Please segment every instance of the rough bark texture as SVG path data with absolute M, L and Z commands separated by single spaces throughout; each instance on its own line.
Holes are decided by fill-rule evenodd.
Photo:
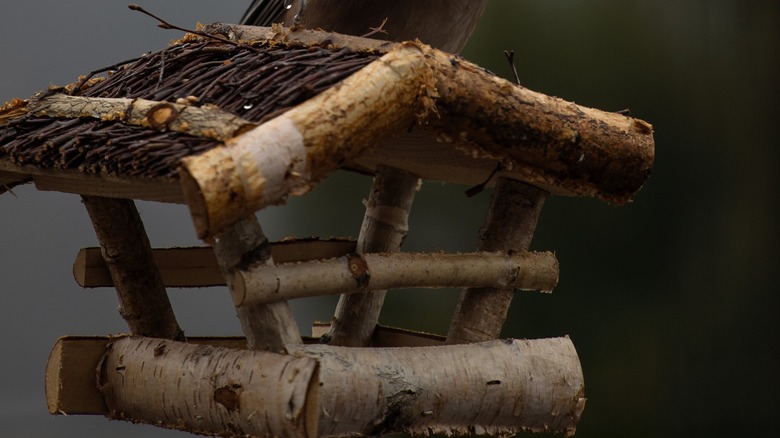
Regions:
M 184 334 L 176 321 L 163 281 L 153 259 L 151 247 L 140 217 L 133 201 L 127 200 L 84 196 L 82 199 L 91 219 L 99 241 L 103 257 L 108 267 L 119 298 L 119 312 L 127 323 L 132 334 L 143 336 L 172 339 L 184 339 Z
M 305 193 L 312 185 L 337 168 L 354 163 L 374 170 L 379 165 L 386 164 L 421 176 L 456 181 L 474 179 L 469 163 L 476 164 L 483 177 L 485 162 L 493 168 L 500 164 L 501 174 L 563 194 L 595 196 L 614 203 L 626 203 L 649 176 L 653 158 L 652 126 L 640 120 L 583 107 L 516 86 L 460 59 L 423 46 L 407 42 L 347 79 L 342 86 L 333 88 L 254 130 L 228 142 L 227 148 L 217 148 L 199 156 L 185 159 L 182 174 L 184 191 L 200 236 L 205 236 L 267 205 L 277 203 L 286 195 Z M 391 143 L 367 152 L 368 148 L 384 138 L 403 133 L 415 118 L 427 121 L 438 135 L 429 137 L 451 144 L 443 155 L 450 159 L 454 150 L 458 156 L 446 175 L 430 173 L 429 168 L 436 170 L 438 148 L 434 147 L 431 155 L 416 158 Z
M 620 114 L 593 109 L 517 86 L 475 65 L 438 51 L 430 51 L 438 94 L 437 107 L 441 117 L 430 121 L 446 134 L 441 139 L 473 145 L 465 150 L 471 158 L 495 157 L 509 178 L 521 180 L 555 193 L 579 196 L 593 196 L 617 204 L 627 203 L 649 177 L 654 159 L 653 127 L 647 122 Z
M 389 349 L 345 348 L 325 346 L 307 346 L 290 350 L 291 354 L 318 359 L 321 363 L 320 412 L 319 437 L 354 435 L 377 436 L 392 433 L 463 435 L 509 435 L 524 431 L 547 431 L 570 434 L 574 432 L 585 402 L 582 372 L 576 352 L 569 338 L 498 341 L 467 345 Z
M 288 195 L 306 193 L 317 182 L 377 142 L 379 138 L 407 128 L 418 118 L 422 118 L 433 106 L 433 101 L 427 93 L 433 92 L 430 71 L 417 45 L 409 44 L 389 53 L 350 77 L 339 86 L 330 89 L 272 120 L 227 142 L 225 148 L 216 148 L 199 156 L 185 159 L 180 175 L 185 196 L 190 207 L 198 235 L 203 238 L 268 205 L 279 203 Z
M 408 231 L 408 219 L 415 195 L 421 183 L 417 176 L 397 169 L 380 167 L 377 171 L 366 207 L 366 211 L 358 240 L 358 254 L 399 251 Z M 329 336 L 331 345 L 336 345 L 357 347 L 369 345 L 378 321 L 387 290 L 377 289 L 361 294 L 345 294 L 341 296 L 336 308 Z
M 509 255 L 503 252 L 488 253 L 487 252 L 461 254 L 430 253 L 390 253 L 353 255 L 331 259 L 300 263 L 258 266 L 250 270 L 237 273 L 234 289 L 234 303 L 239 306 L 342 293 L 349 293 L 351 297 L 373 295 L 374 291 L 401 288 L 488 287 L 497 287 L 509 290 L 529 290 L 549 292 L 557 285 L 559 272 L 558 262 L 552 252 L 532 253 L 525 252 Z M 365 336 L 371 336 L 376 322 L 365 326 Z
M 255 217 L 252 216 L 236 224 L 214 238 L 213 247 L 222 272 L 230 289 L 234 291 L 234 275 L 237 270 L 248 268 L 253 265 L 273 264 L 270 245 Z M 237 307 L 237 313 L 250 349 L 284 352 L 286 344 L 296 344 L 301 342 L 301 337 L 288 303 L 282 302 Z
M 479 238 L 479 250 L 484 251 L 500 251 L 511 252 L 528 250 L 547 192 L 518 181 L 500 179 L 493 193 L 487 217 Z M 504 288 L 469 288 L 462 292 L 450 327 L 447 342 L 453 344 L 484 341 L 499 338 L 513 295 L 513 290 Z
M 148 423 L 195 433 L 225 436 L 256 436 L 315 437 L 317 421 L 318 362 L 313 359 L 272 353 L 230 349 L 201 345 L 167 342 L 150 339 L 125 337 L 113 341 L 99 367 L 99 385 L 109 410 L 110 418 Z

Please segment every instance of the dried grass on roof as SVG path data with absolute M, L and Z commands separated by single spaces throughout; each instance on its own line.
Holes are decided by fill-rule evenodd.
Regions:
M 73 94 L 92 97 L 137 98 L 173 102 L 187 98 L 196 105 L 213 104 L 253 122 L 261 123 L 329 88 L 376 59 L 380 55 L 343 49 L 331 50 L 315 46 L 309 47 L 261 44 L 250 47 L 230 45 L 211 41 L 199 41 L 176 44 L 121 67 L 105 79 L 82 89 Z M 114 175 L 175 178 L 180 159 L 200 153 L 219 145 L 217 141 L 174 132 L 161 131 L 92 119 L 59 119 L 27 115 L 0 127 L 0 159 L 7 158 L 19 165 L 29 164 L 44 168 L 77 169 L 86 173 L 105 173 Z

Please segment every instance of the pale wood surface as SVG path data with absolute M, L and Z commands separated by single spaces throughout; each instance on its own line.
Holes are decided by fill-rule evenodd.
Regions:
M 499 287 L 511 294 L 516 290 L 529 290 L 549 292 L 557 285 L 559 273 L 558 261 L 552 252 L 531 253 L 523 252 L 508 255 L 502 252 L 459 254 L 435 253 L 373 253 L 291 264 L 261 265 L 237 272 L 232 296 L 236 306 L 248 306 L 292 299 L 343 293 L 363 294 L 378 290 L 405 288 L 484 287 Z M 368 331 L 369 340 L 375 322 Z
M 56 391 L 47 393 L 51 406 L 62 406 L 67 391 L 76 391 L 85 399 L 66 405 L 78 409 L 93 405 L 99 414 L 106 414 L 98 399 L 106 399 L 112 418 L 152 423 L 167 427 L 222 434 L 232 426 L 241 424 L 243 433 L 263 435 L 270 432 L 290 436 L 315 436 L 378 435 L 386 433 L 509 434 L 525 430 L 573 433 L 584 406 L 582 368 L 569 338 L 501 341 L 467 345 L 405 348 L 346 348 L 321 345 L 289 346 L 291 356 L 141 338 L 89 339 L 67 338 L 59 340 L 48 366 Z M 262 415 L 251 415 L 262 398 Z M 318 373 L 312 374 L 311 362 L 318 364 Z M 104 357 L 98 367 L 94 357 Z M 96 389 L 99 371 L 101 391 Z M 73 349 L 82 350 L 77 354 L 69 354 Z M 202 360 L 205 354 L 212 360 Z

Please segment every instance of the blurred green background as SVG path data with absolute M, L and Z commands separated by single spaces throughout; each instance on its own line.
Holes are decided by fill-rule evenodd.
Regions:
M 556 251 L 562 270 L 560 285 L 552 295 L 517 294 L 503 335 L 533 338 L 569 335 L 578 349 L 585 375 L 588 401 L 577 437 L 716 437 L 775 436 L 774 420 L 780 412 L 778 293 L 778 176 L 780 72 L 780 1 L 665 0 L 493 0 L 464 56 L 503 76 L 510 76 L 502 50 L 513 49 L 523 86 L 603 110 L 624 110 L 655 125 L 656 155 L 655 172 L 631 205 L 617 208 L 592 199 L 548 198 L 532 248 Z M 16 352 L 0 362 L 0 436 L 173 436 L 182 434 L 90 418 L 47 418 L 43 402 L 42 372 L 47 352 L 58 335 L 120 332 L 124 328 L 111 292 L 84 292 L 73 285 L 69 267 L 77 248 L 97 243 L 77 197 L 22 188 L 0 198 L 5 289 L 0 296 L 0 343 Z M 5 4 L 0 31 L 0 100 L 27 96 L 49 84 L 70 82 L 78 74 L 159 48 L 178 34 L 155 29 L 153 23 L 126 10 L 124 1 L 10 1 Z M 259 214 L 269 236 L 357 236 L 370 178 L 339 173 L 309 195 Z M 466 199 L 463 187 L 426 183 L 417 197 L 405 250 L 473 251 L 490 193 Z M 382 323 L 445 334 L 458 291 L 396 292 L 389 296 Z M 178 317 L 188 334 L 235 334 L 239 330 L 227 296 L 223 291 L 171 291 Z M 139 203 L 154 246 L 197 244 L 184 207 Z M 143 4 L 177 23 L 236 21 L 248 2 L 166 1 Z M 331 316 L 334 299 L 294 302 L 301 326 Z

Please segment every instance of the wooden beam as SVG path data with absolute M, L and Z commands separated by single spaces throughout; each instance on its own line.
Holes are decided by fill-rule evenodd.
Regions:
M 267 435 L 276 433 L 288 436 L 294 431 L 308 430 L 307 436 L 375 436 L 392 433 L 464 435 L 470 433 L 505 435 L 529 430 L 573 434 L 585 404 L 582 370 L 575 350 L 569 338 L 530 340 L 507 340 L 468 345 L 398 348 L 348 348 L 319 345 L 290 346 L 290 356 L 221 347 L 219 339 L 207 346 L 137 337 L 100 338 L 60 338 L 47 363 L 47 401 L 53 414 L 83 413 L 102 414 L 117 419 L 212 434 L 235 433 L 235 426 L 241 424 L 242 434 Z M 259 397 L 265 397 L 261 415 L 252 415 Z M 312 380 L 310 362 L 317 364 L 316 378 Z M 308 391 L 300 390 L 294 398 L 290 391 L 308 387 Z M 279 428 L 296 426 L 282 434 Z M 296 375 L 280 371 L 300 370 Z M 277 371 L 276 364 L 288 364 Z M 310 418 L 314 411 L 320 418 Z M 279 394 L 291 394 L 280 399 Z
M 100 197 L 113 198 L 133 199 L 184 204 L 184 199 L 178 181 L 166 179 L 115 176 L 86 174 L 77 170 L 45 169 L 30 165 L 20 166 L 0 157 L 0 171 L 4 172 L 6 178 L 33 182 L 38 190 L 47 191 L 54 191 Z
M 51 351 L 47 364 L 45 387 L 49 413 L 56 415 L 104 415 L 108 413 L 103 397 L 95 384 L 95 371 L 112 338 L 107 336 L 66 336 L 59 339 Z M 378 348 L 416 347 L 442 345 L 446 339 L 442 336 L 390 327 L 378 326 L 375 331 L 372 345 Z M 247 341 L 245 337 L 187 337 L 187 343 L 192 344 L 234 349 L 246 349 Z M 331 323 L 314 323 L 312 337 L 302 339 L 307 344 L 318 344 L 320 337 L 329 331 Z
M 223 286 L 227 283 L 221 272 L 212 247 L 198 247 L 153 249 L 152 254 L 166 287 L 198 287 Z M 272 257 L 276 263 L 288 263 L 340 257 L 355 251 L 356 241 L 336 239 L 323 240 L 313 239 L 302 239 L 271 243 Z M 107 266 L 100 252 L 100 248 L 82 248 L 78 253 L 73 265 L 74 278 L 79 285 L 86 288 L 99 287 L 112 287 L 113 283 Z

